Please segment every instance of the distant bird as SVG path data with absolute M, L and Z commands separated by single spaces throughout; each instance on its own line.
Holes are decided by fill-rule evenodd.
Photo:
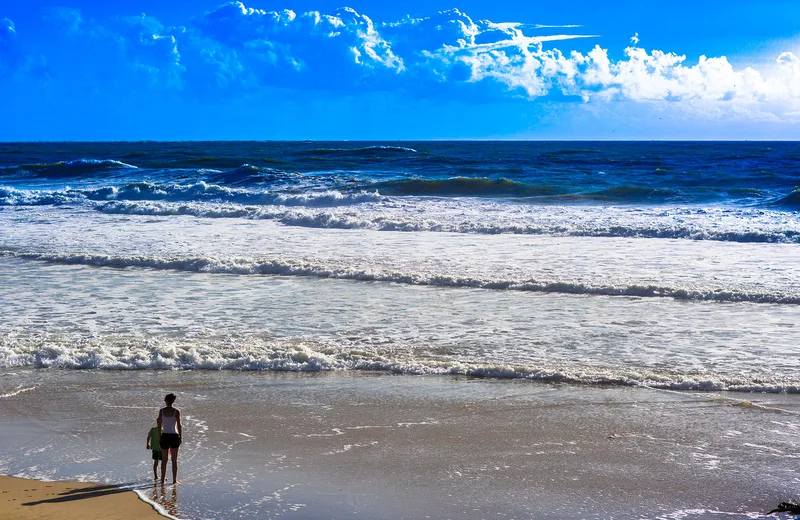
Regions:
M 776 509 L 775 509 L 766 514 L 769 515 L 776 513 L 782 513 L 784 512 L 792 514 L 800 515 L 800 504 L 789 502 L 781 502 Z

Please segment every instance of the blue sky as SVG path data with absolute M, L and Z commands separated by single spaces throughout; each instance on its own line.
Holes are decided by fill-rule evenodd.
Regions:
M 308 0 L 225 2 L 204 0 L 178 1 L 103 2 L 55 0 L 0 3 L 0 78 L 1 140 L 280 139 L 799 139 L 800 127 L 800 2 L 681 1 L 659 4 L 640 2 L 531 2 L 434 0 L 391 2 Z

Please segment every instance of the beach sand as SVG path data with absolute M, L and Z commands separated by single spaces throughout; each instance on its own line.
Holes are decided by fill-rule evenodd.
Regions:
M 0 480 L 0 517 L 6 520 L 132 520 L 154 518 L 162 518 L 151 505 L 142 501 L 132 490 L 113 485 L 64 482 L 47 482 L 3 476 Z
M 32 388 L 0 401 L 0 473 L 30 477 L 135 483 L 141 496 L 180 518 L 420 519 L 553 518 L 752 518 L 795 496 L 799 475 L 793 450 L 800 400 L 788 395 L 670 392 L 641 388 L 595 387 L 454 378 L 331 373 L 303 374 L 216 372 L 169 372 L 43 371 L 19 371 L 5 378 L 13 387 Z M 180 485 L 165 493 L 152 484 L 145 435 L 165 391 L 174 391 L 185 416 L 185 437 L 181 452 Z M 46 504 L 28 509 L 34 512 L 87 505 L 98 511 L 101 499 L 137 501 L 132 493 L 117 493 L 97 499 Z M 55 498 L 65 489 L 16 479 L 47 494 L 24 497 L 28 501 Z

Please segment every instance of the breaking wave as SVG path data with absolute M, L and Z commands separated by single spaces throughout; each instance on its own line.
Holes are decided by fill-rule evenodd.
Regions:
M 10 335 L 0 335 L 0 369 L 13 369 L 27 367 L 64 369 L 139 370 L 218 370 L 315 372 L 326 371 L 376 371 L 416 375 L 457 375 L 480 378 L 512 379 L 583 385 L 639 386 L 671 390 L 800 393 L 800 387 L 794 382 L 778 378 L 685 372 L 654 369 L 595 365 L 562 361 L 539 362 L 535 364 L 510 365 L 498 363 L 458 360 L 411 349 L 387 349 L 295 339 L 269 339 L 258 336 L 239 338 L 210 338 L 175 340 L 153 338 L 149 339 L 129 337 L 35 337 L 16 338 Z
M 371 155 L 382 152 L 395 153 L 417 153 L 417 150 L 409 147 L 388 145 L 374 145 L 354 148 L 346 148 L 342 147 L 332 148 L 318 148 L 310 150 L 305 153 L 312 155 Z
M 81 204 L 87 201 L 112 201 L 110 200 L 188 202 L 199 201 L 262 205 L 311 206 L 337 206 L 379 201 L 382 197 L 376 192 L 343 193 L 333 190 L 299 193 L 277 193 L 260 190 L 226 187 L 201 181 L 197 183 L 184 185 L 165 185 L 146 182 L 131 183 L 119 188 L 111 186 L 96 188 L 56 190 L 24 190 L 0 185 L 0 206 L 24 206 Z
M 529 197 L 561 194 L 565 192 L 561 187 L 546 185 L 534 185 L 507 179 L 470 178 L 466 177 L 456 177 L 445 179 L 429 179 L 413 178 L 396 180 L 378 183 L 373 186 L 381 192 L 390 195 L 415 196 L 460 196 L 483 197 L 499 197 L 504 196 Z
M 575 191 L 574 187 L 564 186 L 557 184 L 534 184 L 503 178 L 496 179 L 481 177 L 453 177 L 444 179 L 433 179 L 411 178 L 388 181 L 374 184 L 375 188 L 386 195 L 413 196 L 475 197 L 501 197 L 534 198 L 544 201 L 562 202 L 572 200 L 576 202 L 600 201 L 617 203 L 656 202 L 662 203 L 676 200 L 682 200 L 686 197 L 679 191 L 671 189 L 637 186 L 618 186 L 591 191 Z
M 207 180 L 212 183 L 234 186 L 248 186 L 270 184 L 277 182 L 284 182 L 293 180 L 297 178 L 299 174 L 287 172 L 279 169 L 259 167 L 248 164 L 244 164 L 232 170 L 224 171 L 211 171 Z
M 421 272 L 404 272 L 376 267 L 366 268 L 322 260 L 270 258 L 195 256 L 173 256 L 167 257 L 82 254 L 33 253 L 5 250 L 0 255 L 58 264 L 116 268 L 137 268 L 206 273 L 212 274 L 297 276 L 445 287 L 456 287 L 581 295 L 622 296 L 649 298 L 672 298 L 680 300 L 782 304 L 800 305 L 800 293 L 749 292 L 716 288 L 707 289 L 650 285 L 605 285 L 572 281 L 552 280 L 485 278 Z
M 59 161 L 54 163 L 26 164 L 18 166 L 5 168 L 0 168 L 0 176 L 11 174 L 17 175 L 21 173 L 28 174 L 39 177 L 49 177 L 53 178 L 68 177 L 80 177 L 111 170 L 130 169 L 137 169 L 137 166 L 111 159 L 80 159 L 76 160 Z
M 536 219 L 532 217 L 524 221 L 510 221 L 502 219 L 480 221 L 474 218 L 440 219 L 428 214 L 422 216 L 342 212 L 271 208 L 251 205 L 215 204 L 184 204 L 130 201 L 113 201 L 96 206 L 95 210 L 108 214 L 127 214 L 161 216 L 188 215 L 203 218 L 239 218 L 255 220 L 275 220 L 285 225 L 312 228 L 349 229 L 408 232 L 441 232 L 483 234 L 517 234 L 563 236 L 612 237 L 704 240 L 749 243 L 800 243 L 800 226 L 771 227 L 750 225 L 744 228 L 731 228 L 719 225 L 711 226 L 687 221 L 685 215 L 678 215 L 679 221 L 668 219 L 659 223 L 657 218 L 639 221 L 609 223 L 603 219 L 579 224 L 574 220 L 546 218 Z M 307 195 L 286 195 L 277 197 L 275 203 L 283 206 L 328 207 L 342 206 L 370 202 L 382 202 L 383 198 L 376 193 L 343 195 L 337 191 L 315 195 L 316 199 L 306 200 Z
M 781 207 L 796 211 L 800 210 L 800 189 L 794 191 L 788 195 L 780 199 L 773 203 L 774 206 Z

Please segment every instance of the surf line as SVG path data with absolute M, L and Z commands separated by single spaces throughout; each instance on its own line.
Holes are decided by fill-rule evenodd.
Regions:
M 31 391 L 37 388 L 36 386 L 28 387 L 24 387 L 20 384 L 16 389 L 8 393 L 0 394 L 0 398 L 6 398 L 15 396 L 21 394 L 25 392 Z

